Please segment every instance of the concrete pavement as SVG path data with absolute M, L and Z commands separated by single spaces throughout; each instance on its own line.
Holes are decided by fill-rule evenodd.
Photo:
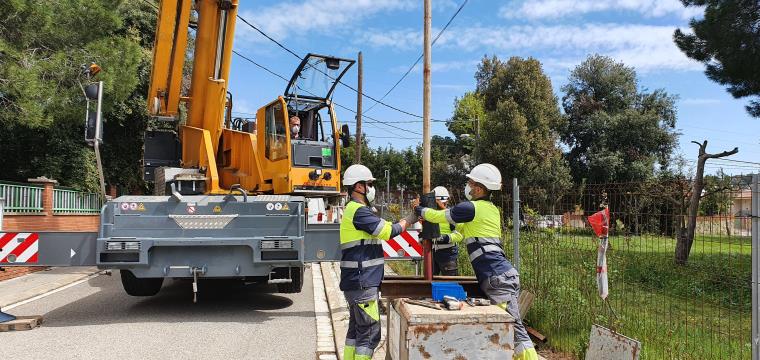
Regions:
M 0 308 L 10 310 L 10 305 L 19 303 L 47 293 L 87 278 L 96 275 L 101 271 L 95 267 L 70 267 L 66 268 L 53 268 L 29 274 L 23 276 L 0 282 Z
M 167 280 L 158 296 L 144 298 L 130 297 L 123 292 L 117 271 L 113 276 L 99 276 L 41 299 L 18 306 L 10 311 L 15 315 L 44 315 L 43 327 L 29 331 L 0 333 L 3 358 L 14 359 L 78 359 L 107 358 L 218 359 L 314 359 L 316 352 L 316 328 L 311 271 L 307 269 L 303 291 L 299 294 L 276 294 L 272 286 L 262 285 L 243 286 L 230 282 L 200 282 L 199 304 L 192 304 L 191 282 Z

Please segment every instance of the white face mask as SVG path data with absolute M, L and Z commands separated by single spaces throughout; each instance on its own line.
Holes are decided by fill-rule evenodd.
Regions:
M 371 203 L 372 202 L 374 201 L 375 197 L 375 188 L 373 187 L 367 186 L 366 195 L 367 201 Z
M 468 182 L 466 185 L 464 190 L 465 196 L 468 200 L 472 200 L 471 189 Z
M 296 125 L 295 125 L 291 127 L 291 133 L 294 134 L 298 134 L 299 130 L 300 130 L 300 126 Z

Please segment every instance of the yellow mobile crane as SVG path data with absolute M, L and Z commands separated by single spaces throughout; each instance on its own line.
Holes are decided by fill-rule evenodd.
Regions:
M 276 194 L 337 195 L 340 187 L 339 133 L 334 110 L 329 100 L 336 84 L 355 61 L 312 54 L 306 56 L 296 71 L 282 96 L 257 111 L 255 124 L 234 124 L 231 114 L 233 102 L 228 90 L 229 76 L 238 4 L 236 0 L 205 0 L 195 2 L 198 17 L 189 96 L 182 96 L 181 91 L 192 0 L 162 1 L 159 14 L 148 103 L 150 113 L 163 119 L 177 121 L 181 102 L 187 105 L 187 124 L 180 127 L 181 141 L 181 166 L 187 169 L 198 169 L 204 180 L 191 191 L 213 194 L 225 194 L 234 187 L 257 193 Z M 296 115 L 302 125 L 299 135 L 292 134 L 289 119 Z M 176 179 L 164 178 L 156 183 L 160 188 Z M 180 179 L 176 181 L 177 189 L 189 189 Z M 346 141 L 347 126 L 342 133 Z M 147 153 L 156 154 L 148 148 Z M 153 144 L 148 141 L 146 147 Z
M 146 180 L 154 180 L 157 194 L 150 196 L 122 196 L 107 202 L 101 212 L 98 233 L 33 232 L 21 234 L 40 249 L 36 257 L 9 257 L 1 266 L 70 266 L 95 265 L 103 269 L 119 269 L 123 286 L 129 295 L 152 296 L 160 291 L 164 278 L 193 278 L 194 300 L 198 289 L 197 278 L 228 278 L 276 283 L 280 292 L 301 292 L 305 262 L 340 260 L 338 223 L 308 222 L 307 205 L 310 201 L 339 196 L 341 141 L 348 141 L 347 127 L 339 134 L 330 95 L 354 60 L 310 54 L 304 58 L 281 96 L 258 110 L 255 122 L 243 122 L 231 117 L 233 102 L 228 87 L 234 33 L 239 2 L 235 0 L 163 0 L 160 4 L 148 100 L 149 112 L 158 119 L 177 124 L 178 131 L 146 133 L 144 163 Z M 196 27 L 190 93 L 181 93 L 189 30 Z M 86 139 L 97 144 L 101 118 L 88 113 Z M 89 84 L 85 93 L 91 101 L 97 100 L 98 115 L 103 83 Z M 302 123 L 298 134 L 292 133 L 288 121 L 295 116 Z M 181 114 L 181 103 L 187 108 L 186 123 Z M 198 23 L 190 23 L 194 11 Z

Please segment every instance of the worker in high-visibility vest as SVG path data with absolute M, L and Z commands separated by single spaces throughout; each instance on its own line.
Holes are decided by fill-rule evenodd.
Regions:
M 395 224 L 390 224 L 371 211 L 369 206 L 375 198 L 374 178 L 371 172 L 366 166 L 356 164 L 348 167 L 343 176 L 343 185 L 347 187 L 350 199 L 345 208 L 340 227 L 340 243 L 342 254 L 340 266 L 341 270 L 340 288 L 344 293 L 349 309 L 349 322 L 343 356 L 343 360 L 370 360 L 381 339 L 381 328 L 378 304 L 378 290 L 384 275 L 384 255 L 381 241 L 386 241 L 400 234 L 407 227 L 408 221 L 403 219 Z
M 526 360 L 539 359 L 519 313 L 518 298 L 520 287 L 518 272 L 507 259 L 502 246 L 501 236 L 502 232 L 500 211 L 490 200 L 491 192 L 500 190 L 502 185 L 500 172 L 495 166 L 485 163 L 475 166 L 467 176 L 468 180 L 464 191 L 468 201 L 460 203 L 446 210 L 437 210 L 418 206 L 418 201 L 415 202 L 415 212 L 429 222 L 455 224 L 464 238 L 471 263 L 481 288 L 492 302 L 511 314 L 515 319 L 514 330 L 515 350 L 513 359 Z
M 458 244 L 462 239 L 461 233 L 457 232 L 454 224 L 444 223 L 439 224 L 440 230 L 440 237 L 433 239 L 432 249 L 433 249 L 433 275 L 458 276 L 458 257 L 459 251 Z M 433 190 L 439 210 L 445 210 L 447 206 L 450 196 L 448 190 L 442 186 L 436 186 Z

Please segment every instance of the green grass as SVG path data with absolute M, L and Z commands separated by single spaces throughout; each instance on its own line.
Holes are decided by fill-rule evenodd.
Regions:
M 631 236 L 614 236 L 610 238 L 611 248 L 608 252 L 609 285 L 611 312 L 598 296 L 596 286 L 596 240 L 588 234 L 545 231 L 525 232 L 521 233 L 521 286 L 536 294 L 536 300 L 525 321 L 549 337 L 548 345 L 557 350 L 583 358 L 592 323 L 614 328 L 621 333 L 641 341 L 643 346 L 642 359 L 734 359 L 749 358 L 751 354 L 751 241 L 750 237 L 700 236 L 695 240 L 688 265 L 676 266 L 673 261 L 675 239 L 655 235 Z M 460 272 L 464 275 L 473 275 L 465 251 L 460 251 Z M 410 263 L 395 263 L 391 264 L 398 273 L 407 274 L 415 272 Z M 505 234 L 505 250 L 512 255 L 511 234 Z

